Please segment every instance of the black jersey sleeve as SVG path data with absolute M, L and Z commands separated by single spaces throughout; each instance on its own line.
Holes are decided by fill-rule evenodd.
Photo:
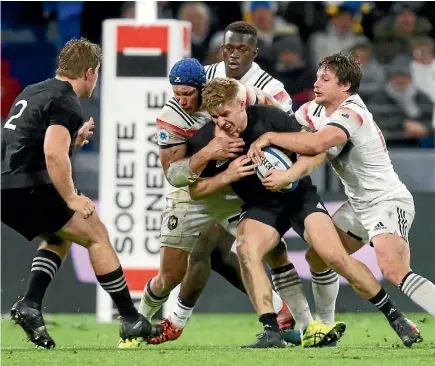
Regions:
M 276 107 L 272 107 L 273 109 L 269 111 L 269 119 L 274 132 L 301 132 L 301 127 L 296 119 L 293 114 L 291 116 L 282 110 Z
M 73 99 L 66 95 L 62 95 L 53 100 L 50 107 L 50 117 L 49 126 L 54 125 L 60 125 L 65 127 L 70 133 L 72 139 L 74 139 L 78 131 L 82 125 L 84 121 L 83 115 Z
M 199 151 L 203 148 L 208 145 L 208 144 L 214 137 L 214 130 L 215 126 L 212 121 L 205 125 L 200 128 L 194 135 L 187 140 L 187 156 L 191 156 Z

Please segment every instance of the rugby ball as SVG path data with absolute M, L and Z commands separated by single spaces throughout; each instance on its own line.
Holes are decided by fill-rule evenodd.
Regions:
M 268 171 L 275 169 L 282 170 L 287 170 L 292 166 L 292 162 L 288 156 L 282 151 L 276 148 L 272 147 L 267 147 L 262 149 L 264 156 L 261 164 L 256 169 L 257 176 L 261 179 L 264 178 Z M 283 188 L 280 192 L 288 192 L 294 190 L 298 185 L 298 181 L 296 181 Z

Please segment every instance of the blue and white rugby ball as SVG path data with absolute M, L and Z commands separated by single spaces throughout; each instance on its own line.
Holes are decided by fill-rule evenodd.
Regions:
M 292 165 L 292 161 L 290 159 L 285 153 L 278 149 L 273 147 L 267 147 L 262 149 L 264 156 L 262 160 L 262 164 L 257 167 L 256 171 L 257 175 L 260 179 L 264 178 L 268 171 L 275 169 L 281 170 L 285 170 L 289 169 Z M 290 184 L 283 188 L 280 192 L 288 192 L 294 190 L 298 185 L 298 181 L 297 181 Z

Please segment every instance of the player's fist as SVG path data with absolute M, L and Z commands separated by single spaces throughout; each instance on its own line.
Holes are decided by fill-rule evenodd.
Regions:
M 92 134 L 93 136 L 93 131 L 95 127 L 95 123 L 92 117 L 86 122 L 85 122 L 81 129 L 78 132 L 78 134 L 76 140 L 76 145 L 77 147 L 81 147 L 89 143 L 88 137 L 89 138 Z
M 256 172 L 255 170 L 257 165 L 252 163 L 250 159 L 245 155 L 243 155 L 231 162 L 225 172 L 227 179 L 231 182 L 235 182 L 239 180 L 244 177 L 255 174 Z
M 210 155 L 210 160 L 219 160 L 232 159 L 237 157 L 239 153 L 243 152 L 244 141 L 240 138 L 236 138 L 225 136 L 218 136 L 211 140 L 207 146 L 207 150 L 209 151 Z
M 68 207 L 73 211 L 81 213 L 85 219 L 92 215 L 92 214 L 95 210 L 95 206 L 93 202 L 87 197 L 83 195 L 76 195 L 68 201 L 67 202 Z
M 268 133 L 265 133 L 252 143 L 248 152 L 247 155 L 253 162 L 257 162 L 260 166 L 262 162 L 262 157 L 264 157 L 264 155 L 262 151 L 263 148 L 269 146 L 270 144 L 270 139 Z

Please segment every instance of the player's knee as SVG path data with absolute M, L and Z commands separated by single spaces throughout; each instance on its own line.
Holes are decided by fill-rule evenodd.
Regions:
M 328 270 L 328 266 L 318 254 L 311 246 L 306 252 L 305 255 L 306 260 L 308 263 L 312 272 L 318 272 L 316 273 L 323 272 L 327 270 Z
M 210 253 L 207 251 L 198 250 L 194 250 L 190 255 L 189 260 L 189 267 L 195 267 L 203 265 L 209 265 L 211 260 Z
M 89 238 L 89 245 L 91 245 L 95 243 L 101 244 L 110 245 L 109 235 L 108 231 L 106 227 L 101 221 L 98 217 L 92 224 L 92 228 L 90 229 Z

